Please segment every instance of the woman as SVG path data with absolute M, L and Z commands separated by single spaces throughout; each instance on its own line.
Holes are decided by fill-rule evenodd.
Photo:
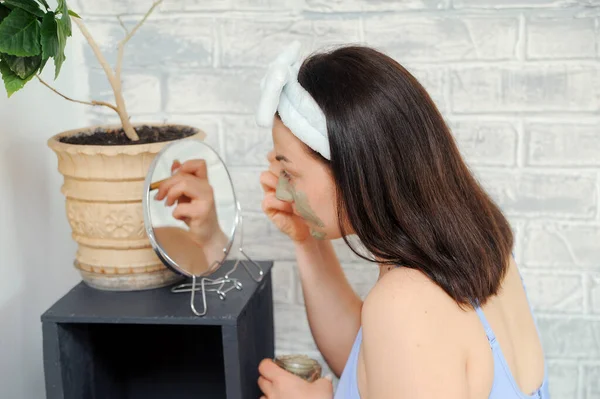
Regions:
M 511 256 L 513 237 L 508 221 L 469 172 L 443 119 L 425 89 L 399 63 L 369 47 L 348 46 L 297 61 L 299 47 L 295 42 L 272 63 L 260 87 L 263 91 L 256 118 L 260 126 L 272 126 L 274 149 L 268 156 L 270 168 L 259 178 L 264 191 L 263 209 L 274 224 L 294 242 L 298 266 L 310 328 L 317 345 L 334 374 L 341 377 L 334 397 L 331 381 L 325 378 L 309 383 L 285 371 L 266 358 L 260 365 L 258 384 L 267 399 L 375 399 L 408 398 L 482 399 L 549 398 L 546 365 L 538 333 L 518 270 Z M 364 302 L 352 290 L 345 277 L 330 240 L 342 238 L 352 247 L 348 236 L 357 236 L 370 255 L 356 254 L 379 265 L 380 277 Z M 161 196 L 169 196 L 174 187 L 193 196 L 192 203 L 200 203 L 191 186 L 196 184 L 194 167 L 185 163 L 169 184 L 161 188 Z M 195 218 L 192 207 L 179 215 L 190 224 Z
M 298 48 L 286 52 L 272 64 L 262 84 L 263 96 L 257 119 L 264 126 L 271 117 L 274 150 L 269 156 L 270 168 L 260 176 L 264 194 L 263 209 L 275 225 L 293 240 L 310 328 L 317 345 L 333 372 L 341 378 L 334 398 L 392 399 L 397 398 L 495 399 L 549 398 L 544 354 L 519 272 L 511 255 L 513 235 L 505 217 L 468 170 L 443 119 L 424 87 L 396 61 L 369 47 L 349 46 L 312 56 L 300 63 L 293 63 Z M 361 255 L 379 265 L 380 277 L 363 303 L 348 284 L 330 241 L 342 237 L 351 246 L 348 235 L 356 235 L 373 257 Z M 324 379 L 308 384 L 266 360 L 261 362 L 259 384 L 266 398 L 333 398 L 331 383 Z

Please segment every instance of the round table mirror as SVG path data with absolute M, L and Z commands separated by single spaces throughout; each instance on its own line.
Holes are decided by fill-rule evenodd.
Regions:
M 191 305 L 193 312 L 200 316 L 206 314 L 206 291 L 215 291 L 224 300 L 226 293 L 232 289 L 241 289 L 241 283 L 230 276 L 239 262 L 223 277 L 211 278 L 225 262 L 234 241 L 237 227 L 241 225 L 241 214 L 231 178 L 226 166 L 216 151 L 202 140 L 186 139 L 168 144 L 157 155 L 150 166 L 144 185 L 143 207 L 146 232 L 156 253 L 163 263 L 173 271 L 192 280 L 192 284 L 183 284 L 173 288 L 173 292 L 192 292 Z M 194 292 L 201 289 L 205 309 L 199 313 L 194 307 Z M 256 266 L 245 254 L 240 246 L 241 253 Z M 263 274 L 259 266 L 259 278 Z

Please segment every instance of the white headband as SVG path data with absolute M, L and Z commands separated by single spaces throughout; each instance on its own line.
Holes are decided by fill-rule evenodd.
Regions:
M 294 41 L 270 64 L 266 73 L 261 82 L 261 95 L 256 114 L 256 123 L 262 127 L 272 127 L 274 115 L 277 110 L 282 121 L 296 137 L 330 161 L 330 152 L 325 115 L 312 97 L 298 82 L 298 74 L 301 63 L 299 60 L 300 42 Z

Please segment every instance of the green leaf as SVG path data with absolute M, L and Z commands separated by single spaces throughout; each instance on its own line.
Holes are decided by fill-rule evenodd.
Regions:
M 41 29 L 42 58 L 46 60 L 51 57 L 55 57 L 59 50 L 59 42 L 58 37 L 57 24 L 55 18 L 55 14 L 50 10 L 44 17 L 42 22 Z
M 66 29 L 67 36 L 71 36 L 72 33 L 70 16 L 69 14 L 69 10 L 65 0 L 58 0 L 58 5 L 56 13 L 58 14 L 62 14 L 61 20 L 63 21 L 65 29 Z
M 63 13 L 62 16 L 61 21 L 63 21 L 66 30 L 65 31 L 65 32 L 69 38 L 72 34 L 72 29 L 71 18 L 67 9 L 67 12 Z
M 30 57 L 20 57 L 9 55 L 2 55 L 2 60 L 6 62 L 10 68 L 19 78 L 23 79 L 27 79 L 39 69 L 42 59 L 41 55 L 34 56 Z
M 81 17 L 74 11 L 70 10 L 68 11 L 69 15 L 70 15 L 77 18 L 81 19 Z
M 0 24 L 10 13 L 11 11 L 12 10 L 0 3 Z
M 16 7 L 0 24 L 0 52 L 11 55 L 22 56 L 33 56 L 41 53 L 40 36 L 40 24 L 35 15 L 33 15 L 22 9 Z
M 4 5 L 20 8 L 38 17 L 43 17 L 45 13 L 40 9 L 38 3 L 34 0 L 4 0 Z
M 5 60 L 0 60 L 0 73 L 4 82 L 6 91 L 9 98 L 16 92 L 24 87 L 27 82 L 34 76 L 33 74 L 27 79 L 22 79 L 13 72 L 8 65 Z
M 50 7 L 46 0 L 37 0 L 47 9 L 45 10 L 49 10 L 50 8 Z
M 64 23 L 62 18 L 56 21 L 57 29 L 58 47 L 58 51 L 54 57 L 55 71 L 55 79 L 57 78 L 60 72 L 62 65 L 66 59 L 64 52 L 66 45 L 68 35 L 67 28 Z

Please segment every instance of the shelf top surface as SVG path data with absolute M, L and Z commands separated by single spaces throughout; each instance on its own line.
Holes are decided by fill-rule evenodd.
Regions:
M 159 324 L 231 325 L 236 324 L 238 318 L 252 296 L 266 288 L 273 262 L 261 260 L 260 264 L 264 272 L 263 280 L 259 283 L 255 282 L 241 265 L 230 277 L 239 279 L 243 285 L 241 290 L 231 289 L 224 300 L 219 299 L 215 292 L 206 292 L 206 298 L 208 310 L 205 316 L 196 316 L 190 306 L 191 292 L 175 293 L 170 291 L 174 285 L 162 288 L 140 291 L 121 292 L 117 291 L 104 291 L 89 287 L 85 282 L 80 282 L 49 308 L 41 317 L 42 322 L 69 323 Z M 203 308 L 201 291 L 196 291 L 195 304 L 197 312 L 202 312 Z M 227 261 L 220 269 L 224 274 L 234 265 L 234 261 Z M 249 270 L 255 273 L 255 268 L 249 265 Z M 200 285 L 200 278 L 196 283 Z

